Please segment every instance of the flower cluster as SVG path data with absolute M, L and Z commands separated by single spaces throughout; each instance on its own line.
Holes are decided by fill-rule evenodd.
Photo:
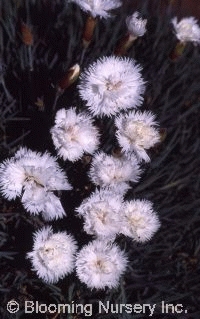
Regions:
M 101 193 L 97 194 L 93 194 L 91 198 L 86 201 L 76 210 L 85 217 L 87 225 L 84 229 L 89 231 L 88 233 L 96 234 L 96 239 L 81 249 L 77 256 L 76 263 L 76 269 L 79 279 L 89 287 L 94 288 L 103 289 L 106 285 L 110 288 L 116 287 L 118 283 L 120 275 L 125 271 L 127 263 L 127 256 L 113 242 L 116 232 L 123 234 L 131 238 L 137 242 L 145 242 L 150 239 L 159 228 L 160 224 L 157 214 L 153 210 L 151 202 L 143 200 L 128 201 L 124 203 L 120 202 L 120 198 L 110 196 L 109 203 L 106 199 L 106 192 L 100 199 Z M 104 195 L 105 202 L 102 201 Z M 108 238 L 105 237 L 109 234 Z M 101 237 L 103 233 L 103 238 Z
M 140 178 L 143 170 L 141 166 L 150 161 L 149 149 L 155 146 L 161 140 L 155 116 L 152 112 L 137 110 L 142 106 L 145 87 L 145 82 L 142 76 L 142 67 L 133 59 L 111 55 L 102 57 L 93 62 L 82 72 L 77 88 L 84 105 L 59 109 L 55 116 L 55 123 L 50 132 L 55 149 L 59 157 L 64 161 L 77 162 L 83 166 L 80 160 L 84 153 L 90 154 L 91 162 L 86 174 L 95 190 L 74 209 L 75 215 L 83 220 L 83 231 L 92 237 L 92 241 L 78 250 L 76 241 L 72 235 L 65 232 L 54 233 L 50 225 L 35 231 L 33 249 L 27 256 L 31 261 L 33 269 L 41 279 L 48 283 L 55 283 L 75 270 L 79 279 L 90 288 L 104 289 L 105 287 L 114 288 L 118 285 L 121 275 L 125 272 L 128 261 L 126 255 L 114 241 L 121 236 L 128 236 L 135 242 L 143 243 L 151 239 L 160 226 L 160 222 L 157 214 L 153 208 L 153 203 L 144 199 L 129 198 L 131 192 L 127 193 Z M 25 209 L 33 215 L 42 213 L 43 218 L 48 221 L 65 217 L 65 212 L 55 191 L 72 190 L 65 173 L 58 165 L 55 158 L 47 152 L 43 154 L 21 147 L 13 157 L 0 164 L 0 191 L 9 201 L 19 196 Z M 93 18 L 97 16 L 108 18 L 110 10 L 117 8 L 122 4 L 120 0 L 68 0 L 77 4 Z M 179 24 L 174 18 L 173 23 L 180 41 L 190 40 L 194 42 L 200 42 L 199 34 L 193 18 L 183 19 Z M 136 37 L 142 36 L 146 31 L 146 21 L 138 17 L 140 13 L 136 12 L 126 19 L 129 36 Z M 112 127 L 112 138 L 108 137 L 109 142 L 114 140 L 112 147 L 120 150 L 117 155 L 104 146 L 99 133 L 103 131 L 108 116 Z M 60 84 L 59 94 L 65 87 Z M 105 132 L 110 133 L 106 126 Z M 78 67 L 78 73 L 82 69 Z M 89 39 L 87 45 L 91 44 Z
M 143 101 L 144 83 L 140 72 L 141 67 L 137 65 L 134 60 L 119 58 L 111 56 L 103 58 L 90 66 L 81 76 L 79 87 L 80 96 L 85 100 L 91 115 L 84 112 L 79 112 L 73 107 L 58 110 L 55 117 L 55 124 L 50 131 L 54 145 L 59 157 L 73 162 L 79 160 L 85 152 L 91 154 L 92 158 L 88 174 L 92 183 L 96 186 L 96 190 L 75 209 L 78 216 L 83 219 L 83 229 L 88 235 L 92 235 L 95 240 L 82 248 L 76 256 L 76 244 L 72 236 L 65 233 L 54 234 L 51 227 L 44 228 L 35 233 L 33 251 L 28 254 L 34 269 L 40 278 L 47 282 L 54 283 L 75 269 L 80 280 L 85 283 L 88 287 L 102 289 L 107 286 L 111 288 L 117 286 L 121 274 L 126 270 L 127 260 L 125 255 L 114 242 L 118 235 L 128 236 L 137 242 L 144 242 L 150 239 L 158 229 L 160 225 L 157 215 L 153 210 L 153 203 L 143 200 L 134 200 L 127 202 L 124 197 L 131 184 L 138 182 L 141 175 L 140 161 L 150 161 L 147 150 L 159 142 L 159 133 L 156 127 L 155 116 L 150 112 L 142 112 L 135 110 L 124 114 L 123 111 L 139 107 Z M 10 200 L 20 196 L 22 203 L 26 210 L 33 214 L 41 213 L 46 220 L 50 220 L 63 217 L 65 213 L 59 199 L 54 193 L 54 191 L 71 189 L 64 172 L 59 168 L 55 158 L 47 153 L 42 154 L 34 152 L 25 148 L 20 148 L 13 158 L 2 163 L 0 167 L 0 185 L 3 195 Z M 105 153 L 101 148 L 99 132 L 97 127 L 93 123 L 96 117 L 101 117 L 105 115 L 115 117 L 113 122 L 116 129 L 116 137 L 121 151 L 117 156 Z
M 98 188 L 75 209 L 77 215 L 83 219 L 83 230 L 88 234 L 93 236 L 95 240 L 82 248 L 76 256 L 76 244 L 72 236 L 63 232 L 54 234 L 51 227 L 43 228 L 35 233 L 33 251 L 27 255 L 39 277 L 48 283 L 55 283 L 75 269 L 80 280 L 85 283 L 88 287 L 102 289 L 107 286 L 111 288 L 117 285 L 121 275 L 126 269 L 127 259 L 123 251 L 114 242 L 117 235 L 124 235 L 130 237 L 137 242 L 144 242 L 150 239 L 158 229 L 160 224 L 157 215 L 153 210 L 151 202 L 136 200 L 128 202 L 123 199 L 131 183 L 137 183 L 142 171 L 139 164 L 140 160 L 149 161 L 150 159 L 146 152 L 160 140 L 153 114 L 148 112 L 131 111 L 125 114 L 120 111 L 135 108 L 141 105 L 144 88 L 144 82 L 140 73 L 141 68 L 132 60 L 113 57 L 104 57 L 90 66 L 88 71 L 84 72 L 80 79 L 79 91 L 82 98 L 86 101 L 92 116 L 84 112 L 77 112 L 75 108 L 61 109 L 56 113 L 55 124 L 50 131 L 55 148 L 62 159 L 74 162 L 80 159 L 85 152 L 93 155 L 88 175 L 90 179 Z M 20 196 L 22 203 L 26 210 L 33 214 L 41 212 L 46 220 L 50 220 L 63 217 L 65 213 L 59 199 L 53 192 L 60 190 L 70 190 L 71 188 L 63 171 L 59 168 L 55 158 L 47 153 L 42 154 L 34 152 L 25 148 L 20 148 L 13 158 L 2 163 L 0 167 L 0 185 L 3 195 L 10 200 Z M 101 150 L 95 152 L 100 145 L 98 129 L 93 124 L 94 118 L 105 115 L 115 116 L 116 137 L 122 152 L 117 156 L 107 154 Z
M 84 229 L 86 233 L 94 235 L 96 239 L 109 242 L 114 240 L 117 234 L 123 234 L 131 238 L 137 242 L 144 242 L 151 239 L 154 234 L 160 227 L 160 223 L 157 214 L 153 209 L 153 203 L 146 200 L 138 200 L 124 201 L 123 196 L 106 189 L 99 190 L 101 191 L 96 190 L 89 198 L 85 199 L 82 203 L 76 210 L 80 216 L 82 216 L 84 220 Z

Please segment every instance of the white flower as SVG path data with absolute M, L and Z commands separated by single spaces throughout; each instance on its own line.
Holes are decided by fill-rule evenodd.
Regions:
M 132 238 L 138 242 L 144 242 L 150 240 L 154 233 L 160 228 L 160 223 L 156 213 L 153 210 L 151 202 L 146 200 L 132 200 L 124 203 L 124 208 L 123 212 L 124 214 L 124 218 L 122 226 L 121 233 Z
M 183 18 L 178 24 L 177 19 L 177 17 L 176 17 L 172 19 L 172 23 L 174 27 L 176 35 L 177 38 L 182 42 L 194 42 L 195 44 L 200 43 L 200 28 L 197 21 L 194 17 Z
M 87 105 L 91 113 L 96 116 L 100 116 L 105 115 L 109 116 L 114 115 L 120 111 L 140 106 L 143 100 L 142 95 L 144 91 L 144 82 L 140 73 L 141 67 L 135 64 L 135 61 L 128 58 L 124 58 L 111 56 L 112 57 L 104 57 L 98 60 L 94 63 L 81 75 L 80 79 L 81 81 L 79 87 L 80 95 L 83 100 L 87 101 Z
M 85 151 L 86 152 L 91 154 L 97 149 L 99 142 L 99 135 L 97 129 L 92 122 L 92 118 L 85 113 L 76 114 L 75 108 L 70 108 L 69 110 L 61 109 L 56 114 L 54 127 L 51 130 L 52 139 L 59 156 L 66 160 L 75 161 L 81 158 Z
M 134 152 L 139 160 L 143 160 L 147 162 L 151 160 L 145 151 L 152 147 L 159 142 L 160 138 L 159 132 L 154 127 L 158 124 L 154 121 L 155 117 L 151 112 L 137 112 L 133 111 L 128 114 L 124 115 L 120 115 L 116 118 L 115 122 L 117 129 L 118 129 L 116 133 L 119 144 L 122 148 L 125 153 Z
M 84 231 L 89 234 L 94 235 L 100 238 L 108 240 L 114 240 L 115 236 L 120 230 L 120 224 L 122 219 L 121 215 L 122 201 L 122 196 L 118 194 L 111 192 L 107 190 L 99 190 L 101 191 L 96 190 L 89 198 L 85 199 L 82 203 L 76 210 L 79 214 L 79 216 L 82 216 L 84 220 Z
M 110 17 L 110 15 L 109 11 L 117 8 L 121 6 L 121 1 L 119 0 L 70 0 L 70 2 L 73 2 L 80 6 L 80 7 L 82 10 L 90 13 L 92 17 L 100 16 L 101 17 L 106 18 Z
M 135 156 L 133 154 L 131 158 L 132 159 L 128 159 L 124 156 L 117 158 L 113 156 L 107 154 L 103 152 L 100 152 L 94 155 L 89 173 L 90 178 L 93 183 L 102 187 L 107 187 L 111 189 L 120 190 L 123 194 L 123 190 L 125 191 L 129 188 L 128 181 L 134 182 L 138 181 L 141 173 L 138 162 Z
M 73 237 L 65 232 L 59 232 L 54 234 L 51 227 L 45 227 L 38 231 L 34 235 L 34 242 L 33 251 L 28 253 L 27 256 L 31 261 L 33 266 L 33 270 L 37 272 L 38 277 L 49 283 L 56 283 L 57 281 L 73 271 L 75 266 L 75 255 L 77 248 L 76 242 Z
M 127 259 L 123 251 L 121 251 L 117 245 L 103 242 L 97 240 L 83 247 L 78 254 L 76 260 L 76 268 L 77 274 L 81 282 L 85 283 L 89 288 L 104 289 L 106 286 L 110 288 L 114 288 L 118 285 L 120 277 L 124 272 L 126 268 L 127 263 Z
M 140 13 L 136 12 L 130 16 L 126 18 L 126 23 L 129 33 L 134 37 L 140 37 L 144 35 L 146 31 L 146 26 L 147 20 L 145 19 L 139 18 L 139 14 Z
M 46 153 L 43 154 L 32 151 L 22 147 L 12 158 L 3 162 L 0 166 L 0 187 L 1 191 L 6 198 L 10 200 L 21 196 L 22 203 L 27 211 L 33 214 L 43 213 L 43 217 L 48 220 L 56 219 L 65 215 L 65 213 L 59 199 L 54 195 L 53 191 L 65 190 L 69 190 L 72 188 L 67 179 L 63 171 L 59 167 L 55 158 Z

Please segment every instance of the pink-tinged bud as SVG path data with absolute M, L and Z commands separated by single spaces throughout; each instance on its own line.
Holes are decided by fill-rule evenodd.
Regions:
M 77 64 L 75 64 L 75 65 L 71 67 L 61 79 L 58 84 L 58 91 L 60 91 L 64 90 L 70 86 L 78 79 L 80 72 L 80 66 Z
M 88 17 L 86 21 L 84 30 L 82 40 L 83 40 L 83 44 L 84 48 L 87 48 L 92 40 L 93 35 L 94 31 L 97 21 L 97 19 L 93 17 L 89 16 Z
M 28 46 L 33 45 L 33 35 L 31 30 L 29 26 L 26 24 L 22 22 L 21 24 L 21 28 L 22 40 L 24 44 Z

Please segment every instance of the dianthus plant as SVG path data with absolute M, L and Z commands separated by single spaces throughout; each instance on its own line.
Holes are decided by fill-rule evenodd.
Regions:
M 156 115 L 149 110 L 145 112 L 143 103 L 146 83 L 144 79 L 142 66 L 132 58 L 116 56 L 112 54 L 93 59 L 88 59 L 81 71 L 80 78 L 75 86 L 73 104 L 65 107 L 57 103 L 55 108 L 54 122 L 49 129 L 49 133 L 53 155 L 48 150 L 41 153 L 34 151 L 23 146 L 10 158 L 5 160 L 0 166 L 0 191 L 7 200 L 15 200 L 18 196 L 24 209 L 29 213 L 28 218 L 39 218 L 43 226 L 34 232 L 33 241 L 33 249 L 26 255 L 32 264 L 32 268 L 40 279 L 48 283 L 55 283 L 75 271 L 80 282 L 92 289 L 116 288 L 120 281 L 121 276 L 125 274 L 128 261 L 125 251 L 118 246 L 116 239 L 129 237 L 133 242 L 142 243 L 149 241 L 159 228 L 160 224 L 158 215 L 154 210 L 153 203 L 145 199 L 132 198 L 127 200 L 127 192 L 131 193 L 132 188 L 139 182 L 145 169 L 146 162 L 150 162 L 152 156 L 151 149 L 159 143 L 160 137 Z M 68 222 L 68 231 L 54 231 L 51 225 L 44 224 L 44 220 L 49 221 L 64 218 L 68 207 L 72 207 L 71 197 L 76 198 L 78 203 L 73 209 L 74 218 L 82 222 L 80 235 L 92 239 L 87 244 L 84 240 L 84 247 L 78 240 L 72 226 Z M 122 1 L 103 1 L 71 0 L 83 10 L 94 17 L 99 16 L 107 19 L 110 15 L 110 10 L 118 8 Z M 173 19 L 173 24 L 178 36 L 181 41 L 190 40 L 199 42 L 198 31 L 192 19 L 188 18 L 179 23 Z M 127 25 L 129 33 L 142 37 L 146 30 L 147 21 L 139 17 L 137 12 L 124 21 Z M 76 173 L 86 177 L 89 184 L 87 195 L 80 200 L 80 188 L 74 185 L 73 172 L 82 169 Z M 67 86 L 74 81 L 69 75 Z M 191 40 L 189 32 L 193 28 L 194 34 Z M 66 205 L 62 205 L 62 200 L 67 196 Z M 82 164 L 87 157 L 87 165 Z M 80 62 L 84 60 L 84 51 Z M 68 182 L 68 172 L 70 177 Z

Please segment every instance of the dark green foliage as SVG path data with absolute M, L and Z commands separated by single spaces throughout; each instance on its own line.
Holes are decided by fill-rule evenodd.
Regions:
M 81 66 L 82 70 L 99 57 L 112 54 L 120 38 L 126 33 L 125 16 L 137 10 L 148 19 L 147 32 L 142 38 L 138 38 L 127 54 L 142 65 L 146 88 L 143 108 L 155 113 L 162 132 L 163 142 L 151 150 L 151 163 L 145 166 L 142 180 L 128 192 L 127 199 L 144 198 L 153 201 L 156 210 L 159 214 L 162 225 L 159 231 L 148 244 L 139 245 L 126 238 L 118 238 L 119 243 L 128 253 L 130 262 L 128 269 L 117 290 L 91 291 L 81 284 L 74 275 L 66 278 L 55 286 L 45 284 L 37 278 L 26 258 L 26 252 L 32 249 L 32 232 L 45 223 L 41 217 L 29 217 L 18 200 L 12 203 L 0 198 L 1 211 L 0 218 L 0 246 L 1 276 L 0 289 L 2 297 L 1 302 L 1 318 L 42 318 L 42 314 L 34 315 L 25 315 L 22 310 L 17 316 L 9 314 L 6 310 L 6 303 L 13 298 L 20 303 L 20 309 L 23 309 L 24 300 L 37 300 L 42 303 L 70 303 L 72 300 L 77 303 L 92 303 L 94 312 L 92 318 L 98 319 L 117 318 L 148 318 L 148 314 L 98 314 L 97 301 L 116 303 L 158 304 L 153 318 L 163 318 L 198 319 L 200 315 L 200 268 L 199 264 L 200 244 L 200 201 L 199 197 L 200 171 L 200 92 L 200 48 L 188 43 L 181 57 L 175 60 L 169 59 L 177 43 L 170 21 L 173 16 L 173 9 L 167 4 L 166 9 L 161 12 L 161 1 L 142 0 L 140 5 L 134 7 L 134 1 L 126 1 L 115 17 L 109 20 L 100 20 L 97 25 L 92 43 L 86 51 Z M 57 91 L 57 84 L 71 66 L 80 62 L 83 50 L 81 38 L 86 15 L 76 5 L 57 0 L 52 1 L 38 0 L 0 0 L 0 57 L 1 61 L 0 78 L 0 120 L 1 160 L 13 154 L 20 144 L 39 151 L 48 150 L 55 155 L 49 131 L 54 119 L 53 105 L 57 109 L 66 106 L 76 105 L 80 110 L 85 107 L 78 95 L 75 83 L 58 96 Z M 74 165 L 65 162 L 64 167 L 67 171 L 75 191 L 68 195 L 62 194 L 62 202 L 68 213 L 68 218 L 52 223 L 55 230 L 71 229 L 80 245 L 89 240 L 81 230 L 81 222 L 74 217 L 74 208 L 94 190 L 86 175 L 88 167 L 85 158 Z M 113 136 L 113 120 L 97 120 L 98 127 L 103 132 L 102 145 L 106 152 L 110 152 L 117 146 Z M 169 315 L 161 314 L 160 304 L 163 299 L 167 303 L 182 304 L 188 313 Z M 22 22 L 29 26 L 33 36 L 33 45 L 27 45 L 22 41 L 21 26 Z M 53 315 L 45 314 L 43 318 L 81 318 L 85 315 Z

